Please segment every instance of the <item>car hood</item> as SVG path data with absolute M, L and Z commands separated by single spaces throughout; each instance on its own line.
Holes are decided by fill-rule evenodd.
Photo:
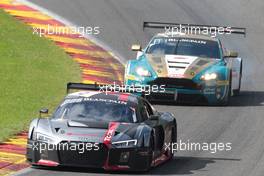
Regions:
M 39 129 L 43 129 L 40 132 L 52 137 L 56 141 L 76 141 L 89 142 L 104 143 L 105 137 L 107 135 L 111 132 L 111 142 L 123 140 L 129 140 L 134 139 L 139 132 L 137 132 L 141 129 L 139 124 L 133 123 L 129 123 L 107 122 L 95 122 L 79 121 L 65 120 L 57 119 L 59 120 L 52 119 L 48 120 L 48 118 L 46 122 L 42 121 L 39 125 Z M 49 128 L 46 128 L 48 124 Z
M 217 59 L 207 58 L 196 57 L 192 56 L 176 55 L 163 55 L 159 56 L 150 54 L 145 54 L 146 58 L 148 62 L 151 66 L 153 70 L 156 74 L 158 77 L 179 78 L 184 78 L 191 79 L 193 78 L 202 71 L 213 65 L 217 63 L 218 61 Z

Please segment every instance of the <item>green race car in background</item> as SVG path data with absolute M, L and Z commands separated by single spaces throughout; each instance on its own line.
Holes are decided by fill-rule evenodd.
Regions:
M 227 105 L 232 95 L 238 95 L 240 91 L 242 74 L 242 59 L 238 57 L 238 53 L 225 50 L 219 39 L 207 35 L 165 32 L 166 33 L 159 33 L 153 37 L 145 49 L 142 50 L 140 45 L 133 45 L 132 50 L 137 52 L 137 58 L 133 60 L 129 60 L 126 66 L 125 77 L 125 84 L 132 86 L 153 85 L 158 86 L 159 90 L 163 89 L 166 91 L 152 92 L 148 97 L 149 100 L 185 102 L 205 103 L 211 105 Z M 160 28 L 168 23 L 157 23 L 145 22 L 144 27 Z M 238 32 L 231 28 L 230 29 L 230 33 L 234 33 L 245 34 L 245 31 Z

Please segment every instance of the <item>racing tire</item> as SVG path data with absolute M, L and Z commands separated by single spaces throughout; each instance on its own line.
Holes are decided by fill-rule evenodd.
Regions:
M 172 144 L 176 142 L 177 142 L 177 128 L 175 123 L 174 126 L 172 129 L 171 142 L 170 140 L 171 145 L 170 146 L 174 145 Z M 173 154 L 171 150 L 173 149 L 171 149 L 167 151 L 169 153 L 166 153 L 170 156 L 169 157 L 168 161 L 172 160 L 174 157 L 174 152 Z
M 173 133 L 174 131 L 173 135 L 174 133 L 173 138 L 173 142 L 177 142 L 177 134 L 178 136 L 177 129 L 177 123 L 175 119 L 174 124 Z
M 230 72 L 230 76 L 229 83 L 228 92 L 225 98 L 219 105 L 222 106 L 228 106 L 229 105 L 232 93 L 232 69 Z
M 146 170 L 145 169 L 146 172 L 150 171 L 150 170 L 152 167 L 152 162 L 154 158 L 154 146 L 155 146 L 154 142 L 154 138 L 153 133 L 150 138 L 150 147 L 151 151 L 150 152 L 151 154 L 148 160 L 148 166 Z
M 239 80 L 239 87 L 240 88 L 233 90 L 233 94 L 234 96 L 238 96 L 240 93 L 241 84 L 242 76 L 242 72 L 243 66 L 241 61 L 240 72 L 240 74 L 239 77 L 240 75 Z

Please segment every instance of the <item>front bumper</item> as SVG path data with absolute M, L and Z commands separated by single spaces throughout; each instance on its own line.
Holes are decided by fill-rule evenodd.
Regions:
M 150 101 L 155 102 L 165 102 L 182 103 L 193 103 L 208 104 L 208 101 L 204 95 L 200 93 L 196 93 L 192 92 L 193 93 L 186 92 L 186 90 L 182 91 L 178 89 L 174 89 L 176 90 L 168 91 L 167 91 L 163 93 L 152 93 L 149 95 L 144 96 Z M 171 93 L 174 92 L 176 93 Z
M 154 80 L 146 82 L 140 82 L 131 80 L 127 80 L 126 83 L 129 85 L 152 85 L 163 86 L 165 89 L 165 91 L 152 92 L 147 95 L 146 94 L 146 98 L 151 101 L 168 102 L 191 103 L 204 104 L 209 104 L 211 105 L 218 104 L 225 100 L 227 95 L 228 85 L 228 81 L 215 80 L 197 83 L 192 80 L 188 79 L 163 78 L 158 78 Z
M 33 149 L 33 146 L 39 145 L 40 147 L 41 143 L 30 140 L 29 139 L 27 147 L 27 161 L 33 165 L 46 166 L 66 166 L 77 167 L 98 168 L 102 168 L 106 170 L 123 170 L 140 171 L 144 171 L 149 169 L 149 162 L 148 162 L 151 155 L 149 148 L 109 148 L 103 144 L 100 144 L 100 150 L 96 151 L 85 151 L 81 153 L 75 150 L 62 150 L 58 148 L 51 150 L 50 149 L 40 150 Z M 124 160 L 124 154 L 127 155 Z

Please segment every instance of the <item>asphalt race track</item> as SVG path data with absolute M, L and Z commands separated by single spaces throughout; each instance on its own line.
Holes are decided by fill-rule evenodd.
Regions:
M 231 105 L 227 107 L 185 106 L 159 105 L 156 106 L 158 110 L 172 112 L 177 117 L 178 123 L 178 139 L 183 141 L 216 143 L 232 143 L 232 151 L 220 151 L 214 154 L 207 151 L 181 151 L 176 153 L 174 160 L 159 167 L 146 174 L 155 175 L 229 176 L 264 176 L 264 108 L 264 78 L 263 74 L 264 58 L 264 36 L 262 32 L 264 31 L 264 0 L 232 0 L 226 1 L 210 0 L 190 1 L 182 0 L 63 0 L 33 0 L 31 1 L 81 26 L 100 26 L 101 34 L 97 37 L 125 58 L 129 59 L 135 57 L 135 53 L 130 51 L 130 45 L 134 43 L 140 43 L 144 45 L 156 31 L 150 30 L 142 31 L 142 21 L 158 21 L 188 23 L 222 25 L 227 25 L 247 28 L 247 37 L 234 35 L 231 37 L 224 37 L 224 43 L 226 47 L 238 51 L 244 60 L 242 92 L 241 96 L 232 98 Z M 40 169 L 28 168 L 17 175 L 45 176 L 50 175 L 62 176 L 67 175 L 101 175 L 105 173 L 100 170 L 93 170 L 76 168 L 44 169 Z M 128 173 L 119 173 L 120 176 Z M 136 173 L 137 176 L 142 173 Z

